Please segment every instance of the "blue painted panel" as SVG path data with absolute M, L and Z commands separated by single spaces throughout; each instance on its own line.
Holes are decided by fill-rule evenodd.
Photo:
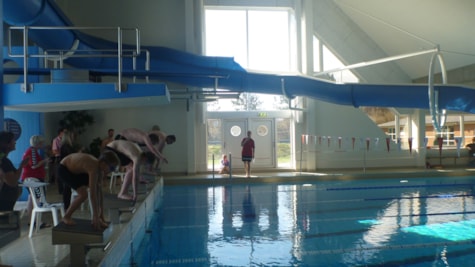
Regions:
M 11 47 L 11 51 L 8 51 L 8 47 L 3 47 L 4 63 L 10 61 L 15 62 L 19 68 L 23 68 L 24 64 L 23 57 L 16 57 L 24 54 L 23 47 L 13 46 L 15 47 Z M 28 59 L 28 64 L 29 68 L 39 68 L 41 63 L 39 58 L 33 57 Z M 40 81 L 40 76 L 36 75 L 28 75 L 28 82 L 32 83 L 35 82 L 35 83 Z M 38 54 L 40 49 L 37 47 L 28 47 L 28 54 Z M 21 83 L 24 81 L 23 76 L 21 74 L 16 82 Z M 23 69 L 22 73 L 23 75 Z
M 5 84 L 3 94 L 4 106 L 9 106 L 44 103 L 56 103 L 82 101 L 97 100 L 102 100 L 127 99 L 139 97 L 160 96 L 169 96 L 168 90 L 164 84 L 129 84 L 126 91 L 120 93 L 115 90 L 115 84 L 107 83 L 72 83 L 50 84 L 39 83 L 34 85 L 33 92 L 25 93 L 20 90 L 21 84 Z

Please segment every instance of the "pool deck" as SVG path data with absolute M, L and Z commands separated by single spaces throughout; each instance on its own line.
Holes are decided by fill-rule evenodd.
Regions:
M 325 170 L 318 172 L 312 172 L 284 170 L 260 171 L 252 173 L 250 178 L 245 177 L 240 170 L 236 174 L 226 175 L 207 173 L 188 175 L 164 175 L 164 185 L 177 185 L 204 184 L 217 185 L 255 183 L 275 183 L 300 182 L 326 180 L 347 180 L 370 179 L 398 178 L 401 177 L 405 178 L 418 177 L 439 177 L 462 176 L 475 176 L 475 168 L 451 167 L 445 167 L 443 168 L 433 168 L 429 169 L 423 168 L 397 168 L 365 169 L 367 170 L 359 169 Z
M 232 176 L 206 173 L 188 175 L 180 174 L 163 174 L 163 185 L 192 185 L 196 184 L 211 185 L 241 184 L 250 183 L 274 183 L 299 182 L 325 180 L 345 180 L 368 179 L 425 177 L 444 177 L 475 176 L 475 168 L 458 168 L 447 167 L 430 169 L 420 168 L 363 169 L 327 170 L 319 172 L 305 172 L 286 170 L 274 170 L 254 172 L 250 178 L 246 178 L 239 169 Z M 52 227 L 42 229 L 31 238 L 28 237 L 28 216 L 23 216 L 21 220 L 21 236 L 16 240 L 1 248 L 0 249 L 0 266 L 70 266 L 69 259 L 69 245 L 52 245 Z M 101 266 L 102 259 L 108 254 L 101 248 L 101 247 L 90 249 L 87 255 L 89 266 Z M 112 231 L 112 240 L 116 240 L 125 230 L 128 223 L 132 218 L 133 214 L 129 213 L 122 216 L 120 223 L 114 225 Z M 55 185 L 49 185 L 48 190 L 48 202 L 59 202 L 61 198 Z M 143 187 L 147 189 L 139 197 L 135 207 L 140 206 L 156 183 L 151 183 Z M 83 210 L 79 210 L 75 213 L 74 218 L 90 219 L 90 213 L 87 208 Z M 104 186 L 105 196 L 114 198 L 115 194 L 109 193 L 109 184 Z M 51 215 L 45 215 L 43 220 L 52 224 Z M 116 185 L 115 190 L 118 190 L 120 185 Z

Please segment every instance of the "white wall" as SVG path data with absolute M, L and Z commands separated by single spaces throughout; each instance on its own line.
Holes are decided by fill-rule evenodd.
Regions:
M 324 44 L 325 44 L 336 54 L 343 58 L 343 62 L 347 65 L 354 64 L 387 57 L 389 56 L 369 38 L 364 31 L 360 28 L 352 21 L 348 17 L 332 0 L 320 0 L 318 1 L 313 1 L 314 13 L 314 31 Z M 376 83 L 411 83 L 410 77 L 401 70 L 393 61 L 389 63 L 381 64 L 368 67 L 360 68 L 353 70 L 363 82 Z
M 406 150 L 400 151 L 396 143 L 390 140 L 389 152 L 386 147 L 386 135 L 366 114 L 359 109 L 354 107 L 337 105 L 316 100 L 312 100 L 308 99 L 306 112 L 304 114 L 304 122 L 296 124 L 299 135 L 296 136 L 294 144 L 296 148 L 297 168 L 301 166 L 303 170 L 382 167 L 417 166 L 421 164 L 419 159 L 420 155 L 415 147 L 411 154 Z M 315 137 L 307 144 L 300 149 L 301 144 L 300 134 L 308 134 Z M 338 137 L 342 138 L 342 144 L 340 148 L 338 144 Z M 366 148 L 366 140 L 369 139 L 370 144 L 368 151 Z M 355 147 L 352 146 L 352 138 L 355 138 Z M 318 142 L 315 138 L 319 136 L 322 137 Z M 300 159 L 302 156 L 302 165 L 300 165 Z M 330 142 L 327 141 L 330 136 Z
M 92 140 L 98 137 L 104 138 L 109 128 L 114 128 L 117 134 L 121 130 L 127 128 L 138 128 L 144 130 L 150 130 L 153 125 L 159 125 L 163 131 L 169 134 L 175 134 L 177 140 L 174 144 L 165 146 L 163 153 L 170 162 L 163 166 L 163 172 L 177 172 L 182 173 L 187 172 L 190 150 L 194 156 L 194 147 L 192 142 L 190 149 L 189 133 L 194 137 L 194 128 L 189 127 L 189 122 L 195 120 L 195 110 L 186 111 L 186 104 L 183 100 L 173 104 L 154 107 L 135 108 L 96 110 L 90 110 L 89 113 L 95 118 L 95 123 L 91 126 L 87 127 L 87 131 L 77 139 L 82 146 L 88 146 Z M 45 133 L 47 140 L 51 140 L 55 136 L 59 121 L 62 117 L 62 113 L 46 113 L 45 116 L 46 129 Z
M 195 23 L 200 21 L 196 9 L 200 9 L 185 0 L 145 0 L 141 1 L 105 0 L 98 1 L 92 0 L 76 1 L 58 0 L 57 2 L 75 26 L 112 27 L 138 27 L 141 34 L 141 44 L 151 46 L 163 46 L 183 50 L 198 50 L 202 44 L 193 40 L 200 40 L 200 26 Z M 114 128 L 117 133 L 122 129 L 131 127 L 148 130 L 154 125 L 159 125 L 167 134 L 176 134 L 177 142 L 170 146 L 166 146 L 163 153 L 169 159 L 169 164 L 162 167 L 164 172 L 192 173 L 206 170 L 206 158 L 199 155 L 206 155 L 206 128 L 202 121 L 202 111 L 201 104 L 189 103 L 188 109 L 186 101 L 182 100 L 172 100 L 172 104 L 154 107 L 101 110 L 90 111 L 97 121 L 79 140 L 83 145 L 87 145 L 96 137 L 105 137 L 108 128 Z M 47 134 L 48 138 L 54 137 L 61 114 L 55 113 L 49 113 L 44 117 L 49 129 L 54 129 Z M 115 41 L 115 37 L 100 32 L 90 31 L 90 34 Z M 168 84 L 169 90 L 183 89 L 183 86 Z M 124 36 L 124 42 L 129 43 L 134 43 L 133 36 Z M 189 43 L 196 44 L 190 47 Z
M 138 1 L 116 0 L 83 0 L 79 1 L 61 0 L 55 1 L 62 9 L 75 26 L 108 27 L 136 27 L 140 29 L 142 45 L 162 46 L 171 47 L 182 50 L 186 49 L 185 45 L 186 41 L 186 20 L 191 18 L 186 16 L 184 0 L 142 0 Z M 91 31 L 90 34 L 97 35 L 101 37 L 116 40 L 116 35 L 109 36 L 99 32 Z M 134 39 L 129 36 L 123 36 L 125 42 L 133 43 Z
M 91 26 L 138 27 L 141 32 L 142 45 L 164 46 L 191 51 L 199 51 L 201 31 L 199 24 L 201 18 L 196 14 L 200 7 L 184 0 L 151 0 L 135 1 L 113 0 L 90 0 L 76 1 L 58 0 L 57 2 L 65 11 L 74 24 L 78 26 Z M 172 104 L 164 106 L 91 111 L 97 121 L 80 140 L 87 145 L 95 137 L 105 135 L 108 128 L 120 129 L 134 127 L 146 130 L 157 124 L 167 133 L 174 133 L 177 137 L 177 142 L 169 147 L 165 148 L 164 154 L 168 157 L 170 164 L 164 167 L 164 172 L 177 172 L 192 173 L 206 170 L 206 128 L 203 123 L 201 105 L 191 102 L 188 112 L 185 101 L 172 100 Z M 336 53 L 347 58 L 346 63 L 356 63 L 386 56 L 354 23 L 352 23 L 331 0 L 313 1 L 314 19 L 314 31 L 318 33 L 323 42 L 334 47 Z M 296 147 L 300 145 L 300 134 L 308 134 L 338 136 L 378 137 L 385 138 L 384 134 L 365 114 L 353 107 L 335 105 L 309 99 L 308 109 L 301 122 L 295 126 L 296 138 L 295 143 Z M 325 152 L 325 156 L 314 154 L 305 155 L 306 169 L 359 166 L 360 154 L 345 153 L 346 164 L 341 162 L 342 154 Z M 405 82 L 409 79 L 393 64 L 389 63 L 375 68 L 364 68 L 357 71 L 364 80 L 374 82 Z M 46 116 L 45 120 L 51 130 L 48 136 L 54 137 L 60 115 L 52 113 Z M 394 155 L 393 159 L 386 160 L 388 165 L 413 164 L 412 156 Z M 381 158 L 376 156 L 372 165 L 380 166 Z M 380 145 L 386 145 L 383 138 Z M 392 160 L 400 157 L 400 161 Z M 168 87 L 172 90 L 177 88 Z

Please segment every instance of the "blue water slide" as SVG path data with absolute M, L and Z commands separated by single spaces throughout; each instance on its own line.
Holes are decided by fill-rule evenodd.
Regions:
M 150 70 L 145 70 L 145 56 L 140 56 L 134 70 L 131 58 L 123 58 L 123 76 L 146 76 L 159 80 L 184 84 L 190 86 L 212 88 L 217 84 L 219 88 L 227 89 L 240 92 L 250 92 L 270 94 L 284 94 L 289 97 L 305 96 L 336 104 L 357 106 L 368 106 L 414 108 L 429 109 L 428 85 L 356 84 L 338 84 L 306 76 L 267 74 L 249 72 L 244 69 L 230 57 L 212 57 L 197 55 L 165 47 L 158 47 L 146 46 L 141 49 L 150 51 Z M 3 0 L 4 20 L 9 24 L 15 26 L 53 26 L 58 27 L 73 26 L 68 19 L 53 0 Z M 52 49 L 58 49 L 67 50 L 73 47 L 79 51 L 101 51 L 107 49 L 117 49 L 117 43 L 112 42 L 69 29 L 51 31 L 31 30 L 29 38 L 45 50 Z M 438 93 L 438 107 L 443 109 L 475 113 L 475 89 L 456 85 L 436 85 L 433 90 Z M 67 63 L 74 67 L 87 69 L 98 75 L 105 75 L 117 73 L 118 63 L 117 58 L 97 57 L 72 57 L 67 59 Z M 134 49 L 129 46 L 124 46 L 124 49 Z

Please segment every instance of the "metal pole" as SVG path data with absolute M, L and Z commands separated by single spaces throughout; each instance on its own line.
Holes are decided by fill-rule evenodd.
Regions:
M 214 154 L 212 154 L 212 177 L 214 180 L 215 176 L 215 170 L 214 166 L 215 168 L 215 163 Z
M 364 152 L 364 163 L 363 170 L 365 174 L 366 172 L 366 148 L 365 147 L 363 148 Z
M 122 92 L 122 31 L 120 27 L 118 27 L 117 30 L 117 47 L 118 65 L 118 92 Z
M 231 154 L 230 152 L 228 157 L 229 159 L 229 178 L 232 178 L 232 159 Z
M 300 155 L 301 153 L 300 160 L 300 174 L 302 174 L 302 165 L 303 149 L 303 143 L 304 135 L 302 135 L 301 138 L 301 144 Z
M 353 69 L 357 68 L 364 67 L 396 60 L 422 55 L 430 53 L 435 53 L 439 52 L 439 48 L 434 48 L 426 50 L 412 53 L 410 53 L 388 57 L 380 59 L 364 62 L 354 64 L 342 67 L 329 70 L 325 71 L 319 72 L 314 73 L 314 76 L 320 76 L 322 75 L 340 71 Z
M 29 27 L 25 26 L 23 32 L 23 66 L 23 71 L 24 81 L 22 86 L 21 91 L 25 93 L 28 92 L 28 46 L 28 28 Z

